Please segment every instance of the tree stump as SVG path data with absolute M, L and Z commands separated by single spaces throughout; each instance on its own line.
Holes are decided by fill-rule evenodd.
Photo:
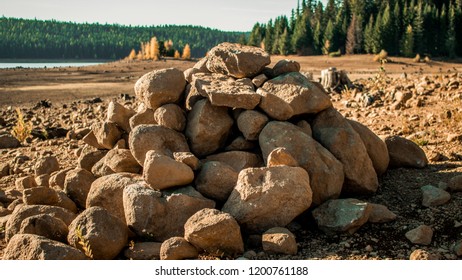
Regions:
M 329 92 L 333 92 L 340 93 L 343 89 L 348 88 L 352 88 L 353 86 L 352 82 L 350 80 L 346 72 L 347 71 L 341 70 L 338 71 L 335 67 L 331 67 L 329 68 L 321 71 L 321 83 L 325 90 Z

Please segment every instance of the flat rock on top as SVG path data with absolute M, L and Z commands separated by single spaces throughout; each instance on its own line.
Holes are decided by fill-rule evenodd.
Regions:
M 244 46 L 239 44 L 227 43 L 222 43 L 211 49 L 207 56 L 207 69 L 212 72 L 228 75 L 237 78 L 253 77 L 259 74 L 265 66 L 270 64 L 270 55 L 260 48 L 249 46 Z
M 291 72 L 279 76 L 266 82 L 257 92 L 263 95 L 259 107 L 271 117 L 277 120 L 286 120 L 294 116 L 302 114 L 315 114 L 332 106 L 332 103 L 328 95 L 316 86 L 300 73 L 298 72 Z
M 252 109 L 256 107 L 260 101 L 261 96 L 255 92 L 253 85 L 245 82 L 246 81 L 251 81 L 247 79 L 240 80 L 236 80 L 225 75 L 214 73 L 209 74 L 205 73 L 194 74 L 193 85 L 202 96 L 207 97 L 213 106 L 224 106 L 234 108 Z

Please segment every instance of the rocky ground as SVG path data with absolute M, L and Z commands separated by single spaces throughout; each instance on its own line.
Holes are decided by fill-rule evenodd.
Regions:
M 368 127 L 379 136 L 399 135 L 413 141 L 423 149 L 430 162 L 425 168 L 404 168 L 390 169 L 379 178 L 379 189 L 374 195 L 357 197 L 363 201 L 385 205 L 398 216 L 395 221 L 384 223 L 367 223 L 352 235 L 347 233 L 328 235 L 318 229 L 311 213 L 306 212 L 287 227 L 295 234 L 299 250 L 295 256 L 269 254 L 263 250 L 255 237 L 250 236 L 245 242 L 246 250 L 244 257 L 252 259 L 407 259 L 446 259 L 460 259 L 462 236 L 462 192 L 450 191 L 450 201 L 438 206 L 423 206 L 421 186 L 432 185 L 447 191 L 451 179 L 462 174 L 462 74 L 448 66 L 443 70 L 429 71 L 401 70 L 405 75 L 369 69 L 367 78 L 353 78 L 355 88 L 336 93 L 332 92 L 330 96 L 335 108 L 346 117 L 358 121 Z M 7 101 L 0 104 L 0 130 L 9 132 L 18 122 L 16 107 L 20 107 L 26 123 L 32 123 L 32 136 L 28 137 L 20 148 L 1 149 L 0 176 L 0 189 L 7 192 L 15 187 L 15 183 L 18 178 L 34 173 L 37 161 L 47 155 L 56 155 L 61 169 L 74 168 L 84 146 L 79 133 L 86 132 L 91 125 L 106 118 L 106 112 L 110 101 L 116 101 L 133 110 L 138 105 L 131 90 L 121 90 L 115 95 L 87 96 L 60 100 L 24 102 L 20 105 Z M 405 234 L 421 225 L 428 225 L 433 231 L 433 236 L 425 235 L 432 240 L 429 245 L 412 244 Z M 0 259 L 5 245 L 4 228 L 0 228 Z M 124 69 L 132 85 L 139 77 Z M 3 202 L 2 214 L 7 212 L 8 203 Z M 8 83 L 3 81 L 3 90 L 8 90 Z M 313 71 L 302 64 L 302 71 Z M 362 73 L 356 73 L 350 77 L 360 77 Z M 186 63 L 182 70 L 192 66 Z M 201 258 L 210 258 L 205 255 Z

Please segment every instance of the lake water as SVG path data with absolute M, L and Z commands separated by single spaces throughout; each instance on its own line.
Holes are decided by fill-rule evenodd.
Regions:
M 77 61 L 79 62 L 73 61 L 26 61 L 22 60 L 14 61 L 15 60 L 1 61 L 0 59 L 0 69 L 9 68 L 16 68 L 20 67 L 25 68 L 43 68 L 66 67 L 80 67 L 101 64 L 109 62 L 110 61 Z

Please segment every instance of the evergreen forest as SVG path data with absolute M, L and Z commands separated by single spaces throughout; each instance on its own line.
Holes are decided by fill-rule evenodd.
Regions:
M 64 59 L 118 59 L 127 57 L 133 49 L 140 50 L 143 42 L 150 41 L 152 37 L 156 37 L 162 49 L 166 42 L 173 44 L 171 49 L 182 51 L 188 43 L 192 57 L 203 57 L 210 48 L 224 41 L 237 42 L 246 36 L 241 32 L 225 32 L 213 29 L 196 26 L 177 26 L 173 25 L 157 26 L 126 26 L 114 24 L 108 24 L 88 23 L 82 24 L 67 22 L 60 22 L 53 20 L 35 20 L 0 17 L 0 58 L 29 58 Z
M 293 54 L 304 55 L 327 54 L 336 55 L 343 54 L 378 53 L 383 49 L 389 54 L 410 57 L 417 55 L 454 57 L 462 55 L 462 0 L 328 0 L 325 8 L 320 1 L 304 0 L 298 2 L 298 6 L 292 10 L 290 17 L 282 16 L 272 19 L 266 23 L 255 23 L 247 42 L 250 45 L 264 47 L 267 52 L 282 55 Z

